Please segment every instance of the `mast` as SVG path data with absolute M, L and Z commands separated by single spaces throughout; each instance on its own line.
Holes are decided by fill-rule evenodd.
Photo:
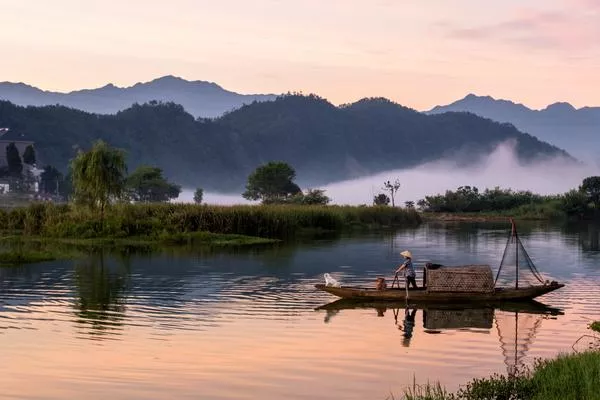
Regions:
M 519 264 L 518 259 L 519 251 L 518 246 L 519 242 L 515 224 L 513 219 L 511 217 L 512 228 L 512 232 L 515 242 L 515 247 L 516 253 L 515 251 L 516 271 L 516 289 L 518 289 L 519 285 Z

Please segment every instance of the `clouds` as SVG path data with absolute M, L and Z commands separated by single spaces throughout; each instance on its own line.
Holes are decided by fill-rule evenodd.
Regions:
M 441 25 L 445 36 L 452 39 L 478 41 L 496 44 L 499 42 L 511 45 L 519 45 L 529 49 L 535 48 L 539 49 L 556 50 L 571 54 L 591 51 L 600 48 L 600 0 L 561 0 L 554 9 L 516 8 L 511 16 L 500 21 L 481 25 L 477 24 L 466 26 L 459 26 L 455 24 L 445 23 Z

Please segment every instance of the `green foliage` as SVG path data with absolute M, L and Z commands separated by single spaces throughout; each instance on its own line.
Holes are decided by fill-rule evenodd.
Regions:
M 272 161 L 257 168 L 248 178 L 248 182 L 243 197 L 250 200 L 261 200 L 265 204 L 279 203 L 287 201 L 291 196 L 301 192 L 300 188 L 293 181 L 296 175 L 295 171 L 288 163 Z
M 597 332 L 600 332 L 600 321 L 596 321 L 590 324 L 590 329 L 591 329 Z
M 375 195 L 373 200 L 373 204 L 377 206 L 386 206 L 390 203 L 390 199 L 386 194 L 380 193 L 382 194 Z
M 582 217 L 589 213 L 589 207 L 590 199 L 588 195 L 582 191 L 573 189 L 563 195 L 560 200 L 560 207 L 562 211 L 568 215 Z
M 538 195 L 528 191 L 514 191 L 510 189 L 502 189 L 498 187 L 491 189 L 486 189 L 482 194 L 477 187 L 465 186 L 459 186 L 456 191 L 452 191 L 448 190 L 444 195 L 439 195 L 427 196 L 423 199 L 419 200 L 418 205 L 426 211 L 437 212 L 480 212 L 510 210 L 526 205 L 541 204 L 553 198 L 551 197 Z
M 580 191 L 584 192 L 588 197 L 589 201 L 591 201 L 596 209 L 600 209 L 600 176 L 591 176 L 584 179 L 580 187 Z
M 203 200 L 203 196 L 204 192 L 202 188 L 198 188 L 195 190 L 194 197 L 194 202 L 197 204 L 201 204 Z
M 25 149 L 25 150 L 23 154 L 23 160 L 22 160 L 24 164 L 33 165 L 37 164 L 36 163 L 36 156 L 35 151 L 32 145 L 28 145 Z
M 537 361 L 532 370 L 519 371 L 513 375 L 508 376 L 495 374 L 490 377 L 473 379 L 455 393 L 448 393 L 438 384 L 434 385 L 428 384 L 405 391 L 405 399 L 410 400 L 552 400 L 575 399 L 596 399 L 600 390 L 600 353 L 595 350 L 582 353 L 569 355 L 564 355 L 552 360 Z
M 137 202 L 165 202 L 178 197 L 181 192 L 181 186 L 170 183 L 163 177 L 162 169 L 156 167 L 144 166 L 139 166 L 133 173 L 126 178 L 125 185 L 127 191 L 130 198 Z
M 137 238 L 144 237 L 158 240 L 165 235 L 199 232 L 206 232 L 232 234 L 279 239 L 283 239 L 294 236 L 304 229 L 315 229 L 331 231 L 338 231 L 355 225 L 364 226 L 378 225 L 391 226 L 404 226 L 418 224 L 421 218 L 416 212 L 388 207 L 315 206 L 295 205 L 227 206 L 213 206 L 189 204 L 158 203 L 152 204 L 116 204 L 107 211 L 105 220 L 93 210 L 69 205 L 59 205 L 41 203 L 25 208 L 14 209 L 5 214 L 0 213 L 0 220 L 4 220 L 6 229 L 21 231 L 26 235 L 42 236 L 46 237 L 87 239 L 92 238 Z
M 20 154 L 15 144 L 11 142 L 6 148 L 6 156 L 8 168 L 8 174 L 13 177 L 20 177 L 23 169 L 23 166 Z
M 456 395 L 456 399 L 473 400 L 495 399 L 502 400 L 524 400 L 531 399 L 536 389 L 534 384 L 528 376 L 524 374 L 520 374 L 507 376 L 495 374 L 491 377 L 487 378 L 475 379 L 468 383 L 465 388 L 461 388 Z
M 406 201 L 405 203 L 405 207 L 411 209 L 412 209 L 416 206 L 415 205 L 414 201 Z
M 308 189 L 305 194 L 301 192 L 294 195 L 290 198 L 290 203 L 294 204 L 313 205 L 327 205 L 331 201 L 329 197 L 325 195 L 325 190 L 319 189 Z
M 0 253 L 0 266 L 7 265 L 11 266 L 35 263 L 47 261 L 51 261 L 56 259 L 55 255 L 49 252 L 29 251 L 9 251 Z
M 125 153 L 121 150 L 110 147 L 106 142 L 100 140 L 95 142 L 91 150 L 86 152 L 80 151 L 72 162 L 73 183 L 75 200 L 78 203 L 87 205 L 93 208 L 99 207 L 101 212 L 101 217 L 103 217 L 105 208 L 111 201 L 121 198 L 124 190 L 125 174 L 126 170 L 125 157 Z

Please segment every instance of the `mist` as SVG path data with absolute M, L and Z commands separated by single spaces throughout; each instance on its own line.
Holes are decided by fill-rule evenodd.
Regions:
M 515 190 L 529 190 L 538 194 L 561 194 L 580 185 L 584 178 L 593 175 L 600 175 L 600 169 L 597 165 L 583 164 L 576 164 L 562 157 L 557 157 L 525 165 L 521 164 L 517 159 L 513 143 L 508 142 L 497 146 L 491 154 L 480 159 L 476 164 L 466 167 L 454 160 L 441 160 L 423 164 L 413 168 L 388 171 L 357 179 L 338 182 L 318 187 L 324 189 L 334 204 L 346 204 L 350 205 L 371 204 L 374 196 L 382 191 L 383 182 L 399 180 L 402 186 L 396 195 L 396 204 L 401 205 L 406 201 L 417 201 L 427 195 L 442 194 L 447 190 L 454 190 L 458 187 L 468 185 L 478 187 L 480 191 L 498 186 Z M 240 194 L 205 193 L 204 203 L 227 205 L 257 203 L 245 200 Z M 177 202 L 193 202 L 193 191 L 184 189 Z

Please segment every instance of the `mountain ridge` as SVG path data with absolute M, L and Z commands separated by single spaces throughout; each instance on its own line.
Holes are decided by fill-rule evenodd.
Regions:
M 157 102 L 138 104 L 112 115 L 98 115 L 61 106 L 24 107 L 0 100 L 0 125 L 22 133 L 35 142 L 42 165 L 51 164 L 65 171 L 68 162 L 80 148 L 88 148 L 95 139 L 102 139 L 127 151 L 130 170 L 141 164 L 155 165 L 164 169 L 166 175 L 176 182 L 189 187 L 201 186 L 208 190 L 229 192 L 242 190 L 249 173 L 262 163 L 273 160 L 288 161 L 297 171 L 299 184 L 312 187 L 341 180 L 356 178 L 388 170 L 407 168 L 448 157 L 456 159 L 457 163 L 467 165 L 488 154 L 501 143 L 513 140 L 519 161 L 526 164 L 547 157 L 561 157 L 576 162 L 566 151 L 520 132 L 510 124 L 503 124 L 465 113 L 451 113 L 427 115 L 382 98 L 363 99 L 350 105 L 336 106 L 319 96 L 290 94 L 268 101 L 251 103 L 216 119 L 196 119 L 180 105 L 170 102 Z
M 191 81 L 172 75 L 166 75 L 146 82 L 138 82 L 130 86 L 118 87 L 112 83 L 96 88 L 80 89 L 67 92 L 47 91 L 22 82 L 0 82 L 0 98 L 22 106 L 33 106 L 60 105 L 84 111 L 100 114 L 114 114 L 128 108 L 133 104 L 138 103 L 142 104 L 153 100 L 162 101 L 171 101 L 183 105 L 186 110 L 196 117 L 213 118 L 255 101 L 265 101 L 274 99 L 276 94 L 241 94 L 226 89 L 214 82 L 198 80 Z
M 550 104 L 543 109 L 535 110 L 509 100 L 495 99 L 489 96 L 479 96 L 470 94 L 463 98 L 444 106 L 437 106 L 424 113 L 429 115 L 450 112 L 467 112 L 496 121 L 510 123 L 521 131 L 535 136 L 540 140 L 554 144 L 586 162 L 600 164 L 600 157 L 594 150 L 600 148 L 600 107 L 592 107 L 588 106 L 577 108 L 567 102 L 557 102 Z

